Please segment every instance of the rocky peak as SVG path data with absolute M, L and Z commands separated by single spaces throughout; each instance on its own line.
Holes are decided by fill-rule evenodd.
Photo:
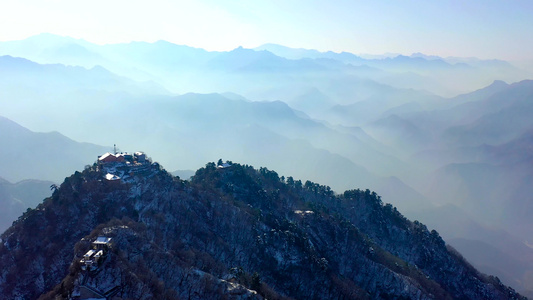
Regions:
M 480 274 L 443 241 L 436 231 L 429 232 L 422 223 L 409 221 L 389 204 L 383 204 L 379 196 L 370 191 L 351 190 L 337 196 L 329 187 L 278 175 L 275 171 L 229 162 L 222 168 L 211 162 L 196 172 L 191 181 L 184 181 L 169 174 L 156 163 L 147 164 L 142 172 L 125 172 L 119 180 L 106 180 L 109 169 L 96 164 L 67 178 L 57 189 L 36 208 L 25 213 L 2 236 L 0 247 L 0 294 L 9 298 L 34 299 L 42 295 L 43 299 L 99 297 L 176 299 L 181 298 L 265 298 L 272 299 L 343 298 L 354 299 L 377 298 L 451 299 L 458 298 L 481 299 L 521 299 L 520 295 L 502 284 L 497 278 Z M 81 260 L 98 236 L 112 237 L 112 246 L 94 270 L 83 270 Z

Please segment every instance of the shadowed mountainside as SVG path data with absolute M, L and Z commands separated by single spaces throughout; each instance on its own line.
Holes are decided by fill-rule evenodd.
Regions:
M 454 250 L 446 245 L 437 232 L 428 230 L 422 223 L 408 221 L 391 204 L 384 205 L 378 195 L 368 190 L 350 190 L 336 197 L 329 187 L 309 182 L 294 181 L 292 177 L 285 178 L 265 168 L 256 169 L 229 162 L 230 167 L 218 168 L 212 162 L 197 171 L 191 182 L 182 181 L 170 175 L 155 163 L 138 175 L 133 174 L 118 181 L 101 180 L 107 171 L 121 167 L 94 166 L 67 178 L 54 193 L 35 209 L 27 212 L 3 235 L 0 247 L 0 269 L 5 280 L 0 283 L 0 293 L 9 297 L 32 298 L 49 291 L 42 299 L 66 298 L 81 287 L 98 291 L 113 291 L 120 297 L 178 298 L 194 295 L 201 298 L 224 298 L 238 290 L 243 298 L 344 298 L 355 299 L 396 297 L 430 299 L 468 298 L 473 299 L 519 299 L 519 295 L 501 284 L 497 278 L 480 274 Z M 97 235 L 107 235 L 115 240 L 110 252 L 98 266 L 98 272 L 80 270 L 80 257 Z

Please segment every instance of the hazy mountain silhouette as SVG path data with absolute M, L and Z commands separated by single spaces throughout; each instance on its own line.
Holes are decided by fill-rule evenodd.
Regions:
M 426 146 L 432 142 L 433 138 L 432 133 L 424 129 L 417 126 L 408 120 L 402 118 L 394 114 L 387 117 L 368 124 L 365 128 L 372 136 L 382 141 L 386 141 L 388 146 L 409 151 L 415 149 L 419 149 Z
M 288 176 L 325 183 L 337 191 L 355 187 L 374 189 L 402 209 L 430 211 L 434 204 L 454 204 L 466 212 L 465 221 L 488 222 L 528 241 L 533 241 L 530 231 L 532 167 L 529 147 L 531 143 L 533 86 L 530 81 L 514 82 L 531 76 L 505 62 L 455 58 L 442 58 L 418 53 L 411 56 L 387 55 L 377 57 L 289 48 L 277 45 L 267 45 L 257 49 L 238 48 L 231 51 L 216 52 L 160 41 L 154 43 L 138 42 L 109 45 L 97 45 L 81 40 L 50 35 L 40 35 L 20 41 L 0 43 L 0 64 L 0 101 L 3 115 L 35 131 L 58 131 L 74 139 L 109 146 L 117 143 L 123 150 L 138 149 L 151 153 L 171 170 L 196 169 L 205 162 L 222 158 L 260 166 L 270 166 Z M 514 266 L 521 255 L 502 247 L 496 235 L 483 239 L 457 235 L 468 252 L 488 243 L 495 254 Z M 20 143 L 20 147 L 35 155 L 25 161 L 45 169 L 56 165 L 53 153 L 62 153 L 57 148 L 41 154 L 53 157 L 48 164 L 35 150 L 38 144 Z M 27 178 L 26 173 L 14 178 L 7 176 L 25 170 L 11 163 L 8 174 L 0 174 L 12 182 Z M 528 272 L 510 275 L 516 268 L 503 269 L 500 264 L 497 269 L 514 281 Z M 444 230 L 460 232 L 461 228 L 450 223 Z M 62 136 L 56 134 L 42 134 L 50 142 Z M 433 95 L 454 95 L 469 92 L 449 99 Z M 80 170 L 84 165 L 72 165 L 71 170 Z M 184 94 L 173 96 L 167 90 Z M 9 137 L 15 140 L 28 134 Z M 61 159 L 70 159 L 66 153 Z M 45 176 L 33 170 L 34 175 Z
M 13 221 L 15 221 L 25 211 L 29 208 L 34 208 L 43 200 L 39 200 L 51 195 L 50 186 L 54 183 L 50 181 L 32 180 L 24 180 L 16 183 L 12 183 L 0 177 L 0 208 L 0 232 L 4 232 L 7 228 L 11 226 Z
M 302 59 L 306 58 L 315 59 L 323 58 L 337 60 L 345 63 L 349 63 L 364 64 L 367 60 L 348 52 L 336 53 L 331 51 L 325 52 L 320 52 L 316 50 L 310 49 L 297 49 L 284 46 L 276 44 L 265 44 L 253 49 L 258 50 L 265 50 L 273 53 L 279 56 L 284 57 L 290 59 Z
M 432 133 L 438 140 L 438 145 L 431 150 L 438 151 L 457 149 L 462 149 L 456 153 L 462 156 L 466 147 L 480 147 L 486 144 L 496 145 L 516 138 L 531 128 L 528 116 L 531 110 L 529 101 L 533 88 L 528 80 L 508 85 L 502 82 L 495 82 L 486 88 L 450 99 L 433 99 L 430 106 L 415 107 L 411 110 L 399 111 L 398 116 L 409 121 L 416 126 Z
M 76 142 L 56 132 L 44 133 L 37 133 L 29 130 L 4 117 L 0 117 L 0 139 L 3 145 L 0 149 L 0 155 L 3 159 L 0 162 L 0 175 L 10 181 L 15 182 L 26 179 L 35 179 L 48 180 L 57 182 L 69 174 L 73 170 L 81 170 L 86 165 L 86 161 L 93 158 L 100 153 L 104 153 L 107 148 L 92 144 Z
M 533 96 L 533 81 L 525 81 L 511 85 L 503 91 L 499 92 L 484 100 L 469 103 L 471 110 L 476 110 L 479 114 L 483 113 L 483 115 L 469 123 L 448 129 L 445 133 L 445 138 L 450 139 L 464 145 L 476 145 L 487 144 L 494 145 L 509 141 L 519 136 L 526 130 L 533 128 L 533 122 L 531 116 L 533 112 L 533 104 L 530 100 Z
M 531 80 L 525 80 L 509 85 L 505 85 L 500 82 L 496 82 L 484 89 L 475 92 L 466 96 L 469 97 L 477 98 L 477 101 L 471 101 L 455 106 L 448 111 L 449 115 L 459 114 L 463 122 L 473 121 L 487 114 L 496 113 L 505 108 L 528 103 L 529 96 L 530 96 L 533 83 Z M 484 97 L 485 92 L 487 95 Z
M 137 82 L 127 78 L 118 76 L 99 66 L 88 69 L 81 67 L 56 64 L 41 65 L 25 59 L 8 56 L 0 56 L 0 71 L 1 85 L 4 90 L 3 94 L 9 92 L 16 93 L 16 89 L 23 85 L 36 86 L 40 89 L 46 89 L 50 91 L 59 90 L 63 92 L 90 88 L 107 91 L 120 91 L 135 94 L 155 94 L 168 93 L 165 89 L 152 82 L 143 83 Z
M 9 113 L 31 124 L 33 128 L 59 128 L 69 136 L 82 140 L 109 145 L 117 143 L 123 150 L 134 146 L 158 155 L 163 162 L 175 161 L 173 153 L 179 153 L 188 165 L 168 164 L 170 168 L 193 168 L 203 161 L 219 157 L 244 161 L 258 165 L 269 163 L 284 172 L 299 178 L 326 181 L 338 191 L 355 185 L 360 187 L 369 186 L 378 190 L 385 187 L 378 177 L 396 167 L 402 169 L 403 162 L 363 142 L 355 135 L 340 132 L 308 118 L 303 118 L 282 102 L 253 102 L 237 97 L 230 99 L 217 94 L 204 95 L 191 94 L 175 97 L 164 96 L 150 97 L 137 97 L 100 90 L 86 92 L 92 89 L 98 89 L 99 85 L 86 82 L 83 89 L 64 94 L 60 88 L 57 95 L 52 91 L 40 98 L 38 115 L 47 114 L 46 121 L 27 114 L 23 107 L 31 102 L 22 98 L 17 111 Z M 272 153 L 258 156 L 269 144 L 283 146 L 275 150 L 280 154 L 275 160 Z M 41 93 L 39 82 L 33 82 L 33 97 Z M 407 194 L 398 193 L 395 199 L 407 199 Z M 298 168 L 293 164 L 287 164 L 288 161 L 299 162 Z M 16 83 L 20 86 L 27 80 L 23 78 Z M 39 65 L 24 61 L 32 68 Z M 55 109 L 60 102 L 63 110 Z M 292 173 L 292 169 L 300 170 L 298 174 Z M 45 65 L 43 73 L 50 70 Z M 70 79 L 78 79 L 74 73 Z M 65 114 L 64 109 L 72 113 Z M 87 126 L 93 130 L 87 131 Z
M 89 50 L 93 44 L 81 39 L 76 39 L 69 37 L 54 35 L 55 34 L 42 33 L 23 40 L 0 42 L 0 55 L 7 55 L 23 57 L 33 61 L 46 64 L 61 63 L 72 65 L 82 66 L 90 68 L 105 61 L 103 57 L 96 52 Z
M 533 249 L 529 247 L 517 236 L 496 228 L 494 224 L 482 225 L 474 218 L 455 205 L 446 205 L 415 212 L 405 212 L 408 217 L 422 221 L 430 228 L 435 228 L 447 241 L 451 245 L 458 250 L 475 266 L 483 272 L 497 275 L 503 281 L 525 291 L 532 289 L 530 278 L 533 267 Z
M 235 84 L 221 75 L 212 74 L 213 71 L 231 72 L 237 69 L 248 72 L 276 72 L 280 74 L 287 72 L 303 74 L 310 72 L 324 76 L 344 77 L 355 74 L 362 77 L 401 88 L 423 89 L 448 95 L 467 90 L 469 85 L 481 87 L 497 79 L 516 81 L 529 75 L 503 62 L 472 61 L 476 66 L 469 66 L 468 62 L 450 63 L 442 59 L 429 59 L 422 57 L 399 56 L 376 59 L 365 59 L 350 53 L 319 52 L 315 50 L 292 49 L 277 45 L 267 45 L 254 49 L 237 49 L 226 52 L 211 52 L 201 49 L 178 45 L 163 41 L 153 43 L 137 42 L 100 46 L 81 40 L 47 34 L 42 34 L 24 40 L 0 43 L 0 54 L 25 57 L 40 63 L 60 63 L 83 66 L 89 68 L 98 64 L 118 74 L 143 81 L 153 80 L 169 89 L 180 92 L 219 92 L 232 91 L 250 96 L 244 92 L 243 87 Z M 249 84 L 259 83 L 260 78 L 248 78 L 240 76 L 232 80 L 245 80 Z M 265 84 L 273 81 L 276 77 L 272 77 L 260 83 Z M 461 76 L 460 82 L 453 81 L 453 76 Z M 230 59 L 231 55 L 238 55 L 238 60 Z M 267 58 L 266 51 L 272 54 Z M 284 83 L 281 79 L 276 85 Z M 190 89 L 185 89 L 183 85 L 187 85 Z M 498 78 L 497 74 L 505 74 Z M 402 80 L 408 77 L 412 79 Z
M 383 89 L 368 90 L 368 95 L 361 95 L 362 101 L 357 101 L 344 105 L 335 106 L 324 114 L 327 118 L 342 124 L 351 126 L 356 125 L 365 125 L 370 122 L 373 122 L 381 118 L 386 117 L 394 113 L 394 109 L 405 112 L 419 111 L 421 106 L 429 102 L 435 101 L 440 98 L 422 92 L 407 90 L 401 90 L 390 88 L 381 88 Z
M 191 170 L 177 170 L 170 173 L 174 176 L 180 177 L 183 180 L 188 180 L 194 175 L 195 171 Z
M 496 80 L 504 80 L 514 82 L 533 76 L 528 72 L 517 68 L 507 62 L 499 60 L 484 60 L 473 58 L 468 59 L 451 57 L 443 58 L 436 56 L 430 56 L 419 53 L 407 56 L 397 54 L 376 56 L 363 58 L 359 56 L 349 53 L 320 52 L 315 50 L 296 49 L 274 44 L 266 44 L 254 49 L 261 50 L 267 50 L 277 55 L 292 59 L 313 58 L 311 59 L 327 58 L 358 66 L 364 65 L 380 69 L 385 72 L 372 78 L 382 83 L 390 84 L 396 87 L 407 88 L 424 89 L 445 96 L 455 95 L 459 92 L 467 92 L 475 88 L 481 88 Z M 402 72 L 401 76 L 396 76 L 398 72 Z M 406 82 L 405 77 L 412 77 Z
M 495 80 L 493 83 L 485 87 L 467 94 L 462 94 L 452 98 L 446 101 L 444 105 L 449 108 L 463 103 L 476 101 L 485 99 L 509 87 L 507 83 L 501 80 Z

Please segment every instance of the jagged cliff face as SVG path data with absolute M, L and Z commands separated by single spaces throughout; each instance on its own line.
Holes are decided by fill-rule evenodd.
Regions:
M 479 299 L 508 299 L 521 298 L 513 290 L 502 285 L 498 279 L 480 274 L 444 243 L 436 232 L 429 232 L 423 224 L 408 221 L 390 205 L 383 205 L 378 195 L 368 191 L 352 190 L 336 196 L 328 187 L 278 177 L 275 172 L 236 164 L 226 168 L 218 168 L 211 163 L 198 170 L 190 183 L 171 176 L 154 163 L 141 175 L 134 175 L 126 181 L 107 181 L 102 177 L 106 174 L 96 166 L 70 176 L 54 193 L 35 209 L 24 214 L 2 237 L 0 248 L 0 294 L 8 298 L 30 299 L 80 296 L 92 291 L 124 298 L 148 299 L 153 298 L 226 298 L 313 299 L 339 298 L 354 299 L 377 298 L 446 299 L 458 298 Z M 81 269 L 80 259 L 98 235 L 112 236 L 112 246 L 96 271 L 88 272 Z

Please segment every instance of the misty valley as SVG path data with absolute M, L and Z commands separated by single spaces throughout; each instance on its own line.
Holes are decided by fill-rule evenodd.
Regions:
M 0 41 L 0 232 L 0 294 L 7 299 L 264 299 L 520 299 L 533 296 L 533 84 L 533 73 L 502 60 L 430 56 L 422 54 L 364 57 L 349 53 L 324 52 L 268 44 L 252 49 L 240 47 L 230 51 L 209 51 L 164 41 L 123 43 L 99 45 L 80 39 L 42 33 L 19 41 Z

